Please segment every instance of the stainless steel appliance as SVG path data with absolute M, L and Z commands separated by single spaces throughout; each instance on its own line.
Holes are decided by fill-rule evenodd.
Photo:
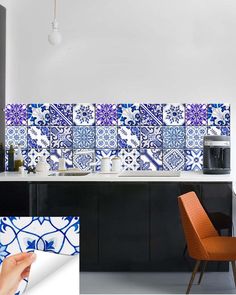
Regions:
M 204 139 L 203 160 L 203 173 L 206 174 L 229 174 L 230 172 L 230 137 L 228 136 L 205 136 Z

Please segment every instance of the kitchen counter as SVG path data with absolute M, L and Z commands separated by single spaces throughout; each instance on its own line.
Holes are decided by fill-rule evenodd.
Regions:
M 224 175 L 206 175 L 201 172 L 187 172 L 183 171 L 179 177 L 119 177 L 118 174 L 107 174 L 95 173 L 89 174 L 85 176 L 47 176 L 39 174 L 21 175 L 15 172 L 8 172 L 0 173 L 0 182 L 7 182 L 11 181 L 16 182 L 52 182 L 56 181 L 67 182 L 233 182 L 234 178 L 232 174 Z

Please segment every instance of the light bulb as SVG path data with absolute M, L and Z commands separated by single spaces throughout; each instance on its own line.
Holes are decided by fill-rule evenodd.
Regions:
M 50 35 L 48 36 L 48 40 L 50 44 L 56 46 L 54 45 L 59 45 L 62 41 L 62 36 L 58 29 L 58 23 L 56 19 L 55 19 L 52 24 L 52 31 Z

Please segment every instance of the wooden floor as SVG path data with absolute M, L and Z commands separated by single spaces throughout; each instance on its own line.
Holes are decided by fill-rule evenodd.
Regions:
M 80 274 L 81 294 L 180 294 L 185 293 L 191 274 L 189 273 L 122 273 L 103 273 L 85 272 Z M 227 273 L 206 273 L 203 278 L 200 286 L 196 285 L 199 274 L 196 276 L 194 284 L 191 291 L 192 294 L 236 294 L 236 289 L 234 284 L 232 272 Z

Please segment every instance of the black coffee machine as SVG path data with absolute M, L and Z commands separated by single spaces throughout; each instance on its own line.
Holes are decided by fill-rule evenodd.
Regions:
M 204 139 L 203 161 L 203 173 L 206 174 L 230 174 L 230 137 L 228 136 L 205 136 Z

